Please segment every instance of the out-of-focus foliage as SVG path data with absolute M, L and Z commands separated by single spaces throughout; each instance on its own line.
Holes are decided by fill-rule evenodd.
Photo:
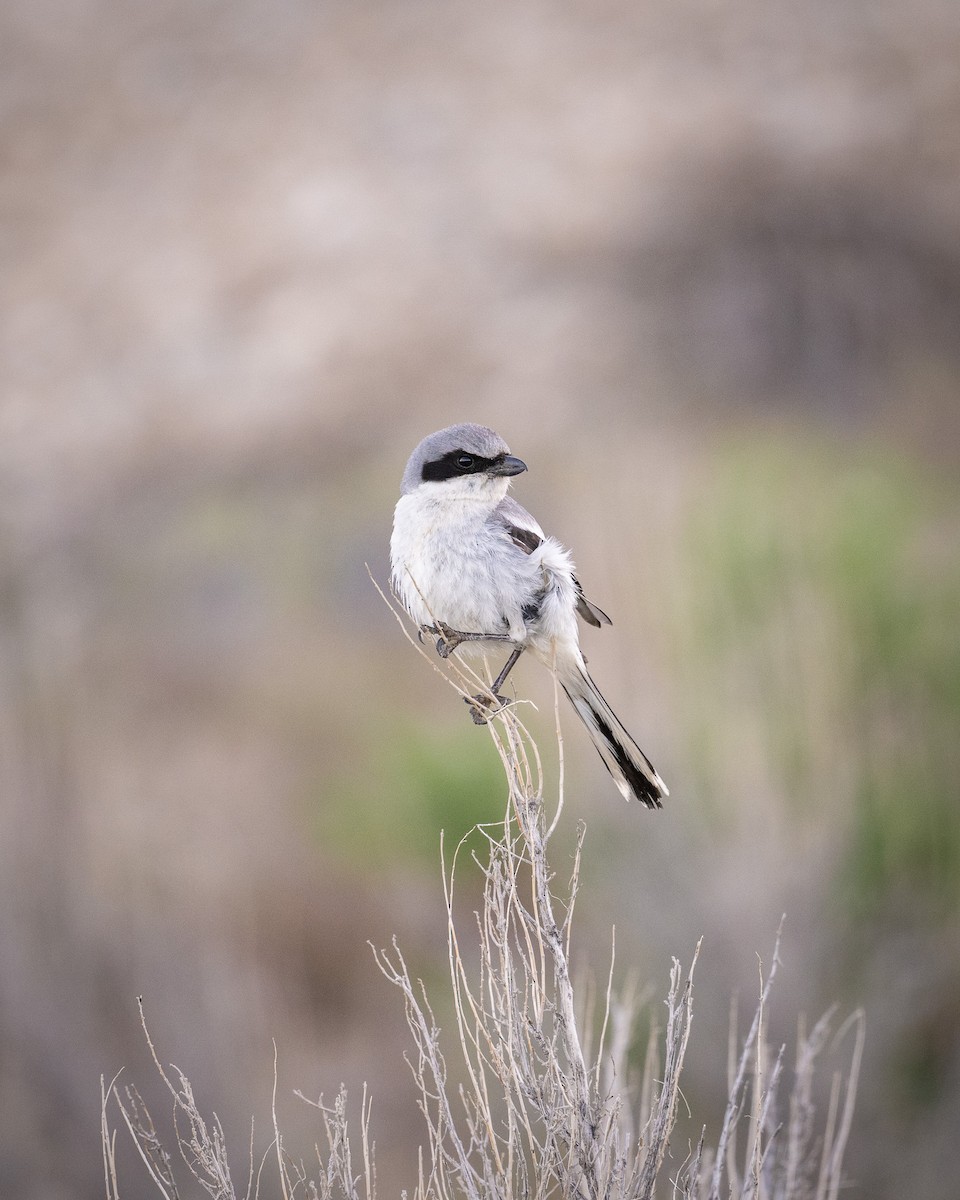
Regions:
M 692 606 L 682 612 L 686 635 L 697 636 L 703 669 L 718 672 L 737 690 L 733 700 L 767 715 L 762 731 L 765 758 L 776 766 L 779 786 L 800 821 L 821 819 L 824 807 L 853 799 L 839 883 L 845 900 L 860 916 L 919 902 L 932 916 L 954 914 L 960 901 L 960 805 L 956 802 L 960 763 L 960 644 L 955 623 L 960 609 L 960 562 L 955 539 L 960 520 L 957 491 L 911 465 L 878 452 L 852 461 L 842 448 L 793 439 L 751 439 L 721 456 L 710 474 L 689 535 Z M 693 751 L 707 803 L 720 812 L 724 802 L 708 781 L 728 776 L 730 742 L 723 737 L 723 711 L 710 704 L 698 709 Z
M 407 716 L 402 723 L 370 724 L 369 743 L 376 746 L 376 755 L 365 754 L 361 763 L 347 764 L 340 782 L 326 774 L 310 799 L 318 838 L 325 853 L 351 860 L 364 871 L 407 866 L 429 872 L 437 866 L 441 829 L 447 846 L 456 846 L 476 825 L 493 821 L 502 815 L 502 785 L 499 762 L 472 727 L 415 723 Z

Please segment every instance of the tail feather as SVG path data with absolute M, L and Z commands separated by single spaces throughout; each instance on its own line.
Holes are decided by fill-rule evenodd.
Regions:
M 660 808 L 668 790 L 653 766 L 643 753 L 607 703 L 586 671 L 580 664 L 571 664 L 571 669 L 561 674 L 561 685 L 587 729 L 603 761 L 624 798 L 628 800 L 633 797 L 649 808 Z

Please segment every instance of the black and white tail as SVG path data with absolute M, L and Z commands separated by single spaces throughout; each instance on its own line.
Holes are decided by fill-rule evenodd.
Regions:
M 603 761 L 625 799 L 635 798 L 649 808 L 662 808 L 662 797 L 668 795 L 668 790 L 654 768 L 609 706 L 580 662 L 571 662 L 569 668 L 560 672 L 561 685 L 586 727 Z

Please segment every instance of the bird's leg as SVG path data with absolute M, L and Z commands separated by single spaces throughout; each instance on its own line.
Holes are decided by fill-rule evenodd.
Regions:
M 488 717 L 510 702 L 505 698 L 497 693 L 523 652 L 524 647 L 520 645 L 514 648 L 502 669 L 490 687 L 490 694 L 486 695 L 480 694 L 472 698 L 464 697 L 464 701 L 468 704 L 471 716 L 475 724 L 480 725 L 486 724 Z M 496 705 L 496 709 L 491 705 L 491 695 Z
M 491 686 L 491 691 L 498 699 L 497 693 L 516 664 L 524 650 L 523 645 L 514 647 L 504 666 L 494 681 Z
M 439 656 L 445 659 L 465 641 L 511 641 L 510 635 L 459 631 L 453 629 L 438 621 L 435 625 L 425 625 L 420 627 L 418 634 L 422 641 L 422 634 L 437 635 L 436 649 Z

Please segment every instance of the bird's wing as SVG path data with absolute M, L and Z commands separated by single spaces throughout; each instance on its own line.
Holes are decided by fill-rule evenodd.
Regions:
M 515 545 L 526 554 L 532 554 L 542 542 L 545 536 L 543 531 L 536 519 L 511 497 L 507 495 L 493 512 L 493 520 L 502 526 Z
M 588 624 L 598 628 L 603 624 L 612 625 L 612 620 L 605 612 L 586 598 L 578 579 L 574 575 L 573 580 L 577 595 L 576 607 L 578 615 Z
M 543 541 L 545 534 L 536 519 L 511 496 L 507 496 L 496 508 L 493 515 L 494 520 L 501 524 L 515 545 L 526 554 L 532 554 Z M 576 609 L 578 614 L 586 623 L 598 628 L 603 624 L 611 625 L 612 621 L 606 613 L 586 598 L 577 577 L 573 575 L 573 581 L 576 592 Z

